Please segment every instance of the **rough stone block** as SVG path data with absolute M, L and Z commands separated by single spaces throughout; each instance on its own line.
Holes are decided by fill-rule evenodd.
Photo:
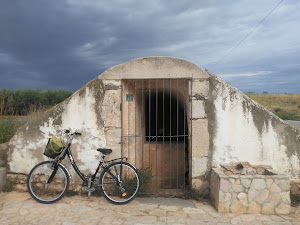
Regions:
M 220 190 L 219 193 L 219 201 L 222 202 L 229 202 L 231 199 L 231 193 L 224 193 L 224 192 Z
M 280 193 L 281 197 L 283 202 L 290 205 L 291 203 L 290 194 L 289 190 L 288 192 L 284 192 Z
M 105 132 L 106 141 L 106 145 L 109 147 L 117 145 L 119 145 L 121 141 L 121 128 L 109 128 L 111 129 L 107 129 Z
M 231 203 L 230 209 L 232 213 L 236 213 L 241 214 L 246 212 L 247 210 L 247 208 L 239 201 L 235 199 L 232 204 Z
M 262 191 L 260 195 L 258 195 L 255 199 L 256 202 L 260 204 L 264 203 L 267 199 L 269 195 L 269 193 L 270 191 L 266 189 Z
M 209 89 L 209 81 L 207 80 L 202 81 L 200 80 L 195 79 L 193 82 L 192 91 L 192 96 L 195 97 L 201 96 L 202 97 L 206 98 L 208 97 Z
M 266 181 L 268 189 L 272 184 L 273 182 L 273 179 L 267 179 Z
M 266 188 L 266 184 L 265 180 L 261 179 L 253 179 L 252 183 L 250 187 L 251 190 L 262 190 Z
M 241 185 L 237 184 L 233 184 L 232 189 L 234 192 L 239 193 L 244 191 L 244 187 Z
M 207 168 L 207 164 L 208 158 L 206 157 L 193 157 L 192 160 L 192 177 L 197 177 L 205 175 Z
M 113 89 L 120 88 L 121 86 L 121 80 L 102 80 L 103 83 L 107 89 Z
M 276 182 L 277 186 L 279 186 L 281 190 L 281 191 L 285 192 L 290 190 L 290 182 L 288 182 L 285 180 L 277 180 Z
M 192 100 L 192 109 L 191 114 L 193 115 L 189 116 L 193 119 L 201 119 L 206 118 L 205 106 L 204 101 L 200 100 Z
M 250 187 L 251 181 L 250 179 L 243 179 L 242 177 L 241 182 L 241 183 L 245 188 L 249 188 Z
M 228 213 L 230 211 L 229 208 L 230 202 L 219 202 L 218 208 L 218 212 L 224 213 Z
M 249 205 L 248 204 L 247 196 L 246 193 L 239 193 L 237 196 L 238 200 L 245 206 Z
M 250 202 L 248 209 L 248 213 L 258 214 L 261 213 L 261 209 L 260 205 L 255 202 Z
M 274 204 L 274 205 L 278 204 L 281 198 L 279 194 L 277 193 L 273 193 L 275 194 L 271 194 L 269 198 L 270 202 Z
M 283 203 L 280 203 L 282 204 L 278 204 L 280 205 L 276 207 L 275 212 L 278 214 L 289 214 L 290 212 L 291 206 L 287 204 Z
M 121 127 L 121 113 L 120 109 L 121 99 L 121 90 L 107 90 L 105 93 L 103 102 L 102 111 L 101 115 L 104 122 L 104 126 L 107 127 Z
M 17 184 L 14 186 L 14 190 L 16 191 L 23 192 L 27 192 L 27 185 L 25 184 Z
M 206 119 L 197 119 L 199 120 L 194 120 L 192 126 L 192 139 L 193 137 L 192 146 L 192 157 L 206 157 L 208 156 L 209 148 L 209 141 L 208 124 L 208 120 Z
M 249 190 L 248 193 L 248 201 L 250 202 L 259 195 L 259 192 L 255 190 Z
M 7 168 L 5 167 L 0 167 L 0 191 L 2 190 L 6 182 L 6 180 Z
M 231 187 L 231 185 L 229 181 L 222 179 L 221 178 L 220 185 L 220 190 L 224 191 L 226 193 L 230 191 Z
M 266 215 L 270 214 L 274 214 L 275 210 L 274 212 L 274 208 L 275 208 L 273 203 L 266 203 L 262 206 L 262 210 L 261 213 L 264 214 L 268 214 Z
M 281 191 L 280 187 L 278 187 L 274 182 L 271 186 L 271 192 L 280 192 Z

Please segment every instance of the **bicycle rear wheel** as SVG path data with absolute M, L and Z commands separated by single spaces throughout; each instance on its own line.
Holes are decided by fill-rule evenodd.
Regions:
M 64 167 L 59 164 L 55 164 L 50 161 L 46 161 L 38 164 L 32 169 L 28 176 L 27 183 L 28 190 L 31 196 L 37 201 L 41 203 L 48 204 L 54 203 L 62 198 L 67 190 L 69 185 L 69 177 L 67 172 Z
M 113 163 L 103 170 L 102 175 L 101 173 L 100 180 L 101 190 L 107 200 L 115 204 L 125 204 L 133 200 L 136 196 L 138 192 L 140 185 L 139 176 L 137 170 L 130 164 L 126 162 L 116 162 L 118 163 Z

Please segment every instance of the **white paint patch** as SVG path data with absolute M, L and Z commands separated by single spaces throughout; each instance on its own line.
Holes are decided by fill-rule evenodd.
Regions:
M 278 174 L 292 174 L 295 169 L 299 168 L 299 161 L 296 161 L 296 156 L 290 159 L 287 155 L 287 147 L 281 144 L 279 138 L 278 133 L 272 125 L 271 118 L 264 122 L 261 133 L 254 122 L 254 119 L 251 111 L 252 107 L 257 107 L 256 103 L 252 103 L 243 109 L 243 102 L 245 102 L 245 97 L 239 92 L 232 94 L 229 87 L 221 83 L 216 86 L 216 99 L 214 103 L 215 107 L 216 125 L 216 135 L 214 141 L 213 140 L 215 150 L 213 157 L 213 166 L 217 167 L 221 164 L 226 163 L 242 161 L 247 161 L 254 165 L 270 165 Z
M 244 112 L 243 105 L 243 96 L 237 94 L 233 96 L 230 95 L 230 90 L 220 84 L 215 89 L 218 90 L 217 97 L 214 103 L 215 105 L 215 114 L 217 123 L 216 126 L 216 135 L 214 141 L 215 151 L 213 157 L 213 165 L 216 166 L 223 163 L 228 163 L 236 161 L 248 161 L 252 163 L 258 162 L 261 160 L 262 150 L 262 145 L 260 141 L 260 135 L 254 123 L 252 113 L 248 110 Z
M 109 90 L 105 92 L 102 109 L 101 114 L 103 120 L 106 127 L 121 127 L 121 113 L 120 109 L 121 99 L 121 90 Z
M 274 170 L 278 170 L 279 167 L 275 164 L 273 163 L 276 162 L 278 160 L 279 144 L 277 133 L 271 124 L 271 121 L 267 121 L 267 123 L 264 123 L 264 125 L 262 131 L 261 140 L 262 138 L 262 155 L 261 164 L 265 165 L 269 165 L 273 167 Z
M 98 124 L 98 117 L 100 113 L 96 111 L 98 102 L 96 102 L 95 94 L 101 90 L 91 89 L 86 87 L 83 94 L 79 97 L 79 92 L 75 93 L 62 107 L 64 107 L 64 111 L 54 117 L 49 117 L 46 122 L 41 123 L 38 130 L 35 131 L 35 135 L 30 136 L 26 133 L 18 132 L 11 140 L 10 144 L 12 153 L 10 162 L 9 163 L 11 172 L 20 173 L 29 173 L 32 168 L 41 161 L 33 154 L 38 150 L 41 157 L 49 137 L 54 135 L 62 138 L 64 129 L 70 129 L 74 131 L 82 132 L 82 136 L 74 136 L 73 142 L 71 147 L 73 155 L 77 156 L 76 161 L 81 170 L 86 171 L 94 171 L 98 164 L 97 157 L 99 154 L 95 149 L 107 146 L 103 127 Z M 59 125 L 54 125 L 61 118 L 62 123 Z M 43 156 L 44 160 L 48 160 L 48 157 Z M 29 129 L 27 124 L 26 130 Z
M 294 179 L 300 179 L 300 163 L 299 156 L 297 153 L 295 154 L 290 157 L 290 161 L 289 166 L 290 164 L 290 170 L 292 174 Z
M 11 139 L 10 144 L 14 146 L 13 152 L 11 156 L 11 160 L 9 162 L 10 171 L 18 173 L 29 173 L 32 168 L 38 163 L 39 163 L 38 159 L 34 157 L 32 157 L 32 152 L 36 149 L 38 145 L 37 145 L 33 142 L 29 142 L 25 140 L 24 135 L 21 131 Z
M 79 136 L 74 137 L 73 144 L 71 148 L 73 153 L 76 151 L 77 157 L 82 163 L 79 169 L 86 170 L 94 170 L 97 163 L 96 156 L 100 154 L 96 150 L 97 148 L 106 147 L 106 142 L 104 128 L 98 125 L 98 120 L 99 112 L 96 112 L 97 104 L 94 93 L 100 90 L 89 89 L 89 87 L 86 87 L 84 95 L 80 96 L 78 92 L 72 97 L 66 107 L 66 110 L 62 114 L 62 127 L 66 129 L 72 129 L 70 130 L 81 132 L 83 136 L 77 137 Z
M 33 155 L 36 151 L 40 151 L 40 149 L 44 150 L 48 140 L 48 138 L 54 135 L 56 136 L 60 136 L 62 135 L 56 132 L 61 130 L 59 126 L 54 126 L 53 123 L 55 119 L 51 117 L 49 117 L 48 121 L 43 123 L 40 127 L 37 135 L 29 138 L 26 133 L 19 132 L 11 139 L 10 144 L 13 147 L 11 159 L 9 163 L 10 167 L 10 171 L 18 173 L 29 173 L 32 168 L 38 163 L 41 161 Z M 25 130 L 27 131 L 30 129 L 28 125 Z M 46 160 L 49 159 L 46 157 L 42 157 Z
M 52 136 L 57 136 L 61 137 L 62 136 L 63 128 L 62 130 L 61 126 L 54 126 L 53 123 L 55 119 L 53 117 L 49 117 L 48 122 L 44 122 L 44 124 L 39 128 L 41 132 L 44 136 L 45 139 L 47 139 Z

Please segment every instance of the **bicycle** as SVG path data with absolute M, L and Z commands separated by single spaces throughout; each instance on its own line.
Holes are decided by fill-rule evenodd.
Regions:
M 71 149 L 70 149 L 74 135 L 82 135 L 78 132 L 71 133 L 69 129 L 64 131 L 68 139 L 68 142 L 59 155 L 52 160 L 39 163 L 31 170 L 28 176 L 27 183 L 28 191 L 33 198 L 40 203 L 49 204 L 59 201 L 65 194 L 69 186 L 71 175 L 68 170 L 61 162 L 67 154 L 72 166 L 83 182 L 83 186 L 86 188 L 89 197 L 99 186 L 105 198 L 109 201 L 115 204 L 126 204 L 133 200 L 137 195 L 140 185 L 140 181 L 138 172 L 134 165 L 128 162 L 128 158 L 124 157 L 113 159 L 114 160 L 105 161 L 105 157 L 110 154 L 113 150 L 100 148 L 96 150 L 101 153 L 98 167 L 93 175 L 87 175 L 82 173 L 78 168 L 72 156 Z M 101 167 L 101 175 L 96 177 Z

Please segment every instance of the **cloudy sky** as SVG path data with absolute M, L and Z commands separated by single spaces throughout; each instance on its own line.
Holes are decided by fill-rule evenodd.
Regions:
M 0 88 L 24 89 L 28 88 L 77 90 L 110 67 L 136 58 L 148 56 L 169 56 L 185 59 L 221 77 L 244 92 L 295 93 L 300 93 L 300 0 L 284 0 L 264 21 L 260 23 L 281 0 L 183 0 L 177 1 L 165 0 L 109 0 L 64 0 L 16 1 L 0 0 Z

